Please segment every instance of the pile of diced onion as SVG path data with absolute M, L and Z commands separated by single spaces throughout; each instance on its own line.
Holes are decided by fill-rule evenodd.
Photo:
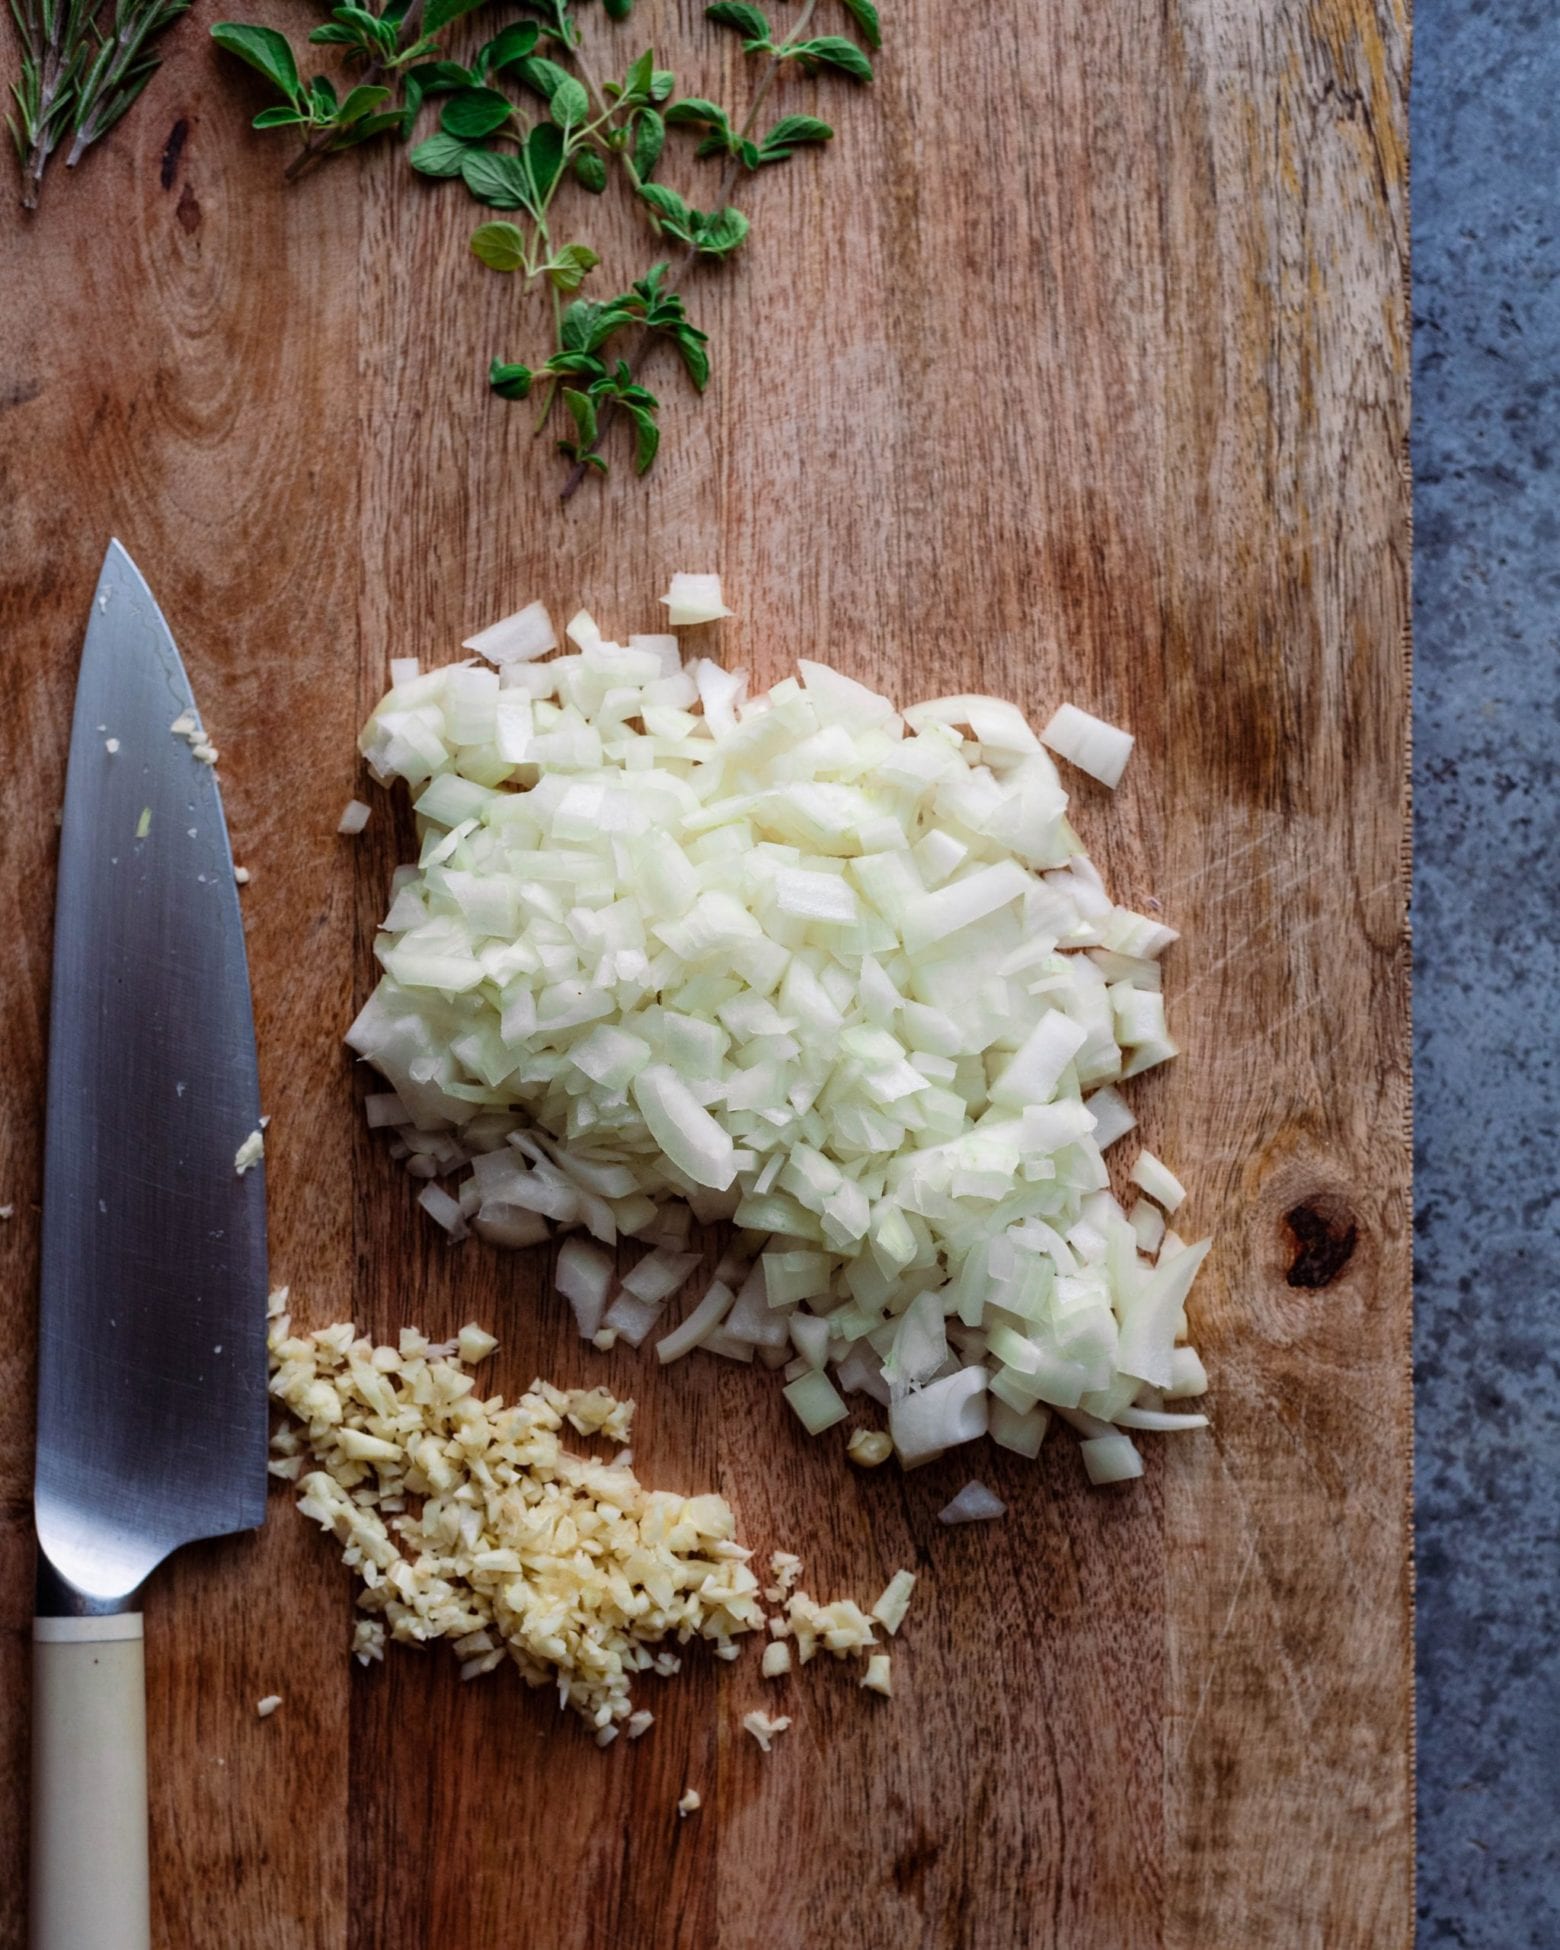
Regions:
M 1167 1029 L 1159 959 L 1175 932 L 1113 901 L 1074 833 L 1052 751 L 1114 786 L 1131 737 L 1065 704 L 1038 737 L 1014 705 L 985 696 L 944 697 L 904 709 L 818 661 L 752 698 L 744 674 L 681 652 L 674 634 L 607 640 L 586 612 L 572 618 L 565 655 L 536 604 L 470 640 L 475 658 L 426 672 L 402 659 L 360 742 L 376 780 L 410 787 L 422 844 L 417 865 L 400 868 L 376 948 L 384 976 L 347 1037 L 391 1086 L 367 1099 L 445 1230 L 518 1248 L 566 1231 L 556 1278 L 588 1339 L 655 1343 L 663 1361 L 701 1350 L 782 1370 L 787 1399 L 812 1433 L 882 1408 L 898 1459 L 909 1467 L 981 1435 L 1033 1456 L 1054 1414 L 1078 1430 L 1090 1479 L 1110 1483 L 1142 1473 L 1133 1433 L 1204 1427 L 1204 1416 L 1165 1408 L 1207 1387 L 1183 1309 L 1208 1241 L 1188 1245 L 1166 1222 L 1185 1196 L 1174 1175 L 1147 1150 L 1133 1164 L 1131 1210 L 1114 1197 L 1104 1156 L 1136 1123 L 1120 1085 L 1177 1053 Z M 691 1220 L 731 1225 L 731 1249 L 668 1331 L 667 1310 L 703 1262 L 690 1243 Z M 675 626 L 727 615 L 715 577 L 676 577 L 667 600 Z M 628 1239 L 650 1249 L 620 1277 Z

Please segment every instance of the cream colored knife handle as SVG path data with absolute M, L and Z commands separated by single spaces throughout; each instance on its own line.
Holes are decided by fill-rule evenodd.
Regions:
M 30 1950 L 150 1950 L 144 1670 L 141 1613 L 34 1619 Z

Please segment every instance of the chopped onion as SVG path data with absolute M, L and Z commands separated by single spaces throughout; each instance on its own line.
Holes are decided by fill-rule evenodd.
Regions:
M 1162 1207 L 1167 1214 L 1175 1212 L 1186 1198 L 1185 1187 L 1153 1153 L 1145 1149 L 1135 1161 L 1131 1174 L 1131 1179 Z
M 704 1343 L 724 1318 L 734 1299 L 731 1288 L 723 1283 L 714 1282 L 698 1304 L 673 1332 L 658 1342 L 656 1348 L 658 1358 L 663 1365 L 683 1357 L 695 1347 Z
M 530 662 L 556 649 L 557 639 L 544 605 L 537 601 L 464 640 L 462 647 L 475 652 L 497 666 Z
M 1177 1414 L 1130 1405 L 1116 1412 L 1114 1420 L 1119 1428 L 1164 1433 L 1195 1430 L 1209 1425 L 1207 1416 L 1199 1413 Z
M 1184 1399 L 1200 1397 L 1208 1391 L 1208 1379 L 1202 1360 L 1194 1348 L 1178 1345 L 1171 1353 L 1171 1379 L 1164 1392 L 1167 1399 Z
M 1114 1087 L 1107 1084 L 1092 1091 L 1086 1100 L 1086 1107 L 1095 1120 L 1093 1136 L 1095 1143 L 1102 1152 L 1133 1128 L 1137 1120 L 1129 1105 Z
M 827 1320 L 798 1311 L 790 1314 L 789 1325 L 791 1339 L 799 1354 L 812 1368 L 821 1369 L 826 1365 L 830 1336 Z
M 354 798 L 348 801 L 338 820 L 337 833 L 346 836 L 355 836 L 364 830 L 370 818 L 371 808 L 365 803 Z
M 658 1064 L 641 1072 L 632 1082 L 632 1094 L 649 1130 L 669 1162 L 698 1184 L 724 1191 L 736 1176 L 733 1140 L 698 1102 L 690 1090 L 670 1068 Z
M 459 1202 L 436 1185 L 429 1184 L 419 1193 L 418 1203 L 452 1238 L 459 1239 L 466 1237 L 467 1227 Z
M 1118 785 L 1134 744 L 1132 735 L 1070 704 L 1064 704 L 1057 709 L 1040 735 L 1042 743 L 1111 789 Z
M 815 1370 L 810 1370 L 789 1383 L 783 1390 L 786 1399 L 810 1434 L 816 1435 L 847 1417 L 849 1411 L 826 1374 Z
M 904 1467 L 987 1432 L 1016 1453 L 1035 1454 L 1054 1410 L 1092 1442 L 1118 1431 L 1118 1417 L 1207 1386 L 1186 1339 L 1185 1297 L 1204 1248 L 1184 1249 L 1146 1198 L 1128 1219 L 1115 1202 L 1103 1153 L 1135 1123 L 1125 1080 L 1173 1056 L 1159 960 L 1175 931 L 1115 903 L 1073 833 L 1056 764 L 1014 704 L 965 694 L 907 708 L 815 661 L 753 698 L 744 673 L 680 654 L 670 634 L 613 641 L 579 608 L 558 657 L 548 614 L 535 604 L 469 642 L 483 659 L 424 672 L 406 658 L 359 741 L 377 780 L 406 782 L 418 816 L 419 858 L 397 872 L 375 951 L 384 974 L 347 1038 L 384 1078 L 368 1109 L 448 1231 L 516 1245 L 577 1227 L 560 1251 L 557 1281 L 593 1344 L 642 1343 L 694 1268 L 689 1223 L 734 1225 L 737 1255 L 657 1345 L 663 1361 L 694 1349 L 782 1371 L 789 1399 L 809 1428 L 839 1423 L 847 1394 L 882 1403 Z M 1045 743 L 1102 776 L 1119 776 L 1127 735 L 1065 709 L 1046 726 Z M 664 600 L 675 628 L 728 613 L 714 577 L 677 577 Z M 649 1248 L 613 1300 L 615 1249 L 629 1237 Z M 1135 1174 L 1157 1200 L 1180 1190 L 1146 1152 Z M 886 1438 L 858 1429 L 848 1453 L 862 1461 Z
M 890 1431 L 902 1464 L 907 1468 L 931 1460 L 946 1450 L 984 1434 L 987 1426 L 987 1373 L 981 1365 L 968 1367 L 900 1398 L 890 1405 Z
M 1021 1410 L 993 1393 L 989 1408 L 989 1432 L 992 1440 L 1000 1446 L 1032 1459 L 1038 1454 L 1051 1420 L 1049 1410 L 1036 1404 Z
M 1162 1250 L 1159 1264 L 1133 1298 L 1123 1317 L 1117 1359 L 1120 1371 L 1160 1388 L 1172 1385 L 1172 1359 L 1177 1323 L 1196 1272 L 1212 1243 L 1206 1239 L 1166 1258 Z
M 1007 1505 L 978 1480 L 972 1480 L 963 1487 L 938 1514 L 938 1520 L 945 1525 L 996 1519 L 1006 1515 Z
M 1157 1251 L 1165 1234 L 1164 1216 L 1156 1206 L 1146 1198 L 1136 1201 L 1128 1217 L 1138 1246 L 1142 1252 L 1152 1254 Z
M 638 1263 L 622 1280 L 623 1290 L 635 1299 L 658 1305 L 680 1288 L 700 1261 L 698 1254 L 655 1249 Z
M 603 1318 L 603 1331 L 609 1331 L 635 1348 L 641 1346 L 653 1329 L 665 1302 L 647 1302 L 623 1292 L 613 1302 Z
M 560 1247 L 555 1272 L 555 1287 L 571 1304 L 581 1338 L 591 1339 L 602 1326 L 614 1277 L 613 1259 L 598 1246 L 570 1238 Z
M 668 621 L 674 629 L 716 621 L 734 614 L 723 602 L 719 575 L 673 573 L 667 594 L 660 599 L 668 608 Z
M 1089 1480 L 1094 1485 L 1100 1486 L 1137 1478 L 1143 1474 L 1142 1458 L 1127 1435 L 1111 1432 L 1085 1439 L 1080 1445 L 1080 1451 Z

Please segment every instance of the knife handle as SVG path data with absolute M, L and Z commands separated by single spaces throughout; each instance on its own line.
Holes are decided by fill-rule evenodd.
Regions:
M 33 1662 L 30 1948 L 39 1950 L 150 1950 L 144 1670 L 141 1613 L 129 1612 L 108 1616 L 35 1618 Z

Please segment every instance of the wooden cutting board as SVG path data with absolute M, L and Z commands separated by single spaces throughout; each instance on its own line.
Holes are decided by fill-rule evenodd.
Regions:
M 1406 7 L 1397 0 L 1032 0 L 977 10 L 900 0 L 874 89 L 822 88 L 838 140 L 751 186 L 752 247 L 688 293 L 714 340 L 718 378 L 701 404 L 665 369 L 667 444 L 649 486 L 620 472 L 564 509 L 526 413 L 486 395 L 486 360 L 535 346 L 532 316 L 465 248 L 473 207 L 376 150 L 284 189 L 278 146 L 245 126 L 260 101 L 211 50 L 201 3 L 130 121 L 71 177 L 56 169 L 37 221 L 0 215 L 0 580 L 5 608 L 0 1203 L 4 1656 L 0 1764 L 6 1806 L 25 1800 L 31 1386 L 52 857 L 77 650 L 105 539 L 120 535 L 162 599 L 215 736 L 246 901 L 267 1104 L 273 1267 L 304 1319 L 448 1332 L 475 1316 L 502 1334 L 494 1385 L 605 1380 L 639 1398 L 638 1465 L 655 1483 L 725 1491 L 755 1545 L 799 1550 L 815 1593 L 871 1596 L 901 1563 L 922 1573 L 888 1707 L 819 1662 L 781 1695 L 797 1724 L 766 1759 L 739 1727 L 744 1710 L 777 1700 L 749 1660 L 654 1687 L 652 1735 L 603 1753 L 507 1676 L 464 1688 L 444 1652 L 349 1667 L 349 1579 L 281 1490 L 263 1535 L 184 1553 L 147 1593 L 157 1943 L 185 1950 L 965 1946 L 1059 1950 L 1385 1950 L 1410 1942 L 1412 1905 L 1406 739 L 1408 629 Z M 1140 1485 L 1091 1493 L 1065 1434 L 1032 1467 L 1000 1453 L 862 1479 L 801 1435 L 767 1380 L 700 1357 L 672 1370 L 582 1347 L 545 1288 L 545 1257 L 446 1247 L 363 1122 L 339 1035 L 373 978 L 369 938 L 409 827 L 381 798 L 360 841 L 333 833 L 359 778 L 353 740 L 395 653 L 447 659 L 465 632 L 540 594 L 562 613 L 584 599 L 614 632 L 654 628 L 674 568 L 721 569 L 736 610 L 721 652 L 769 682 L 805 652 L 906 697 L 979 686 L 1041 715 L 1065 697 L 1133 728 L 1138 751 L 1116 795 L 1079 781 L 1076 820 L 1116 891 L 1184 931 L 1166 973 L 1183 1059 L 1135 1089 L 1145 1135 L 1190 1184 L 1189 1227 L 1218 1234 L 1194 1320 L 1213 1378 L 1211 1435 L 1149 1444 Z M 615 44 L 675 43 L 688 91 L 741 98 L 740 56 L 690 5 L 646 0 Z M 975 1470 L 1010 1503 L 1002 1523 L 944 1532 L 933 1512 Z M 20 1945 L 23 1837 L 0 1823 L 0 1942 Z M 607 273 L 642 268 L 648 247 L 624 220 Z

